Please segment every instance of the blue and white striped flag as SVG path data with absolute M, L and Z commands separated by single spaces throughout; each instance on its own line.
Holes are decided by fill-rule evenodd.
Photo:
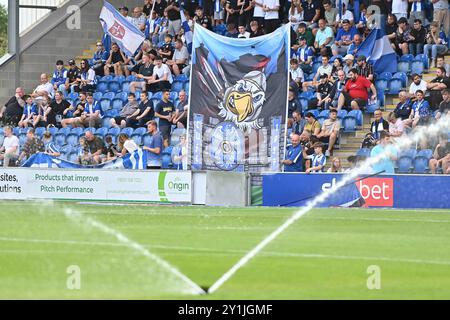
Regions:
M 135 26 L 131 23 L 114 8 L 111 4 L 105 1 L 100 16 L 100 21 L 106 34 L 110 35 L 112 41 L 117 43 L 123 52 L 125 52 L 129 56 L 133 56 L 145 39 L 145 35 Z
M 182 27 L 184 31 L 184 34 L 188 51 L 191 55 L 192 51 L 192 47 L 193 35 L 192 31 L 189 26 L 188 22 L 186 19 L 184 12 L 184 8 L 182 7 L 181 6 L 180 14 L 182 23 Z
M 397 56 L 395 52 L 391 46 L 390 42 L 388 38 L 385 34 L 383 30 L 377 28 L 372 30 L 365 40 L 363 42 L 357 52 L 356 56 L 364 55 L 369 63 L 372 65 L 375 73 L 379 74 L 383 72 L 389 72 L 393 73 L 397 72 Z

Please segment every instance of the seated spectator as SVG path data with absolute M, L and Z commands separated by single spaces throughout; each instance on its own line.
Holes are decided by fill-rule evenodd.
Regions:
M 293 134 L 291 138 L 291 144 L 286 145 L 286 159 L 281 161 L 284 166 L 284 172 L 302 172 L 303 170 L 302 146 L 300 144 L 300 136 L 297 134 Z
M 338 12 L 337 8 L 334 8 L 331 3 L 330 0 L 324 0 L 322 3 L 324 10 L 324 15 L 326 22 L 327 26 L 332 28 L 335 29 L 336 15 L 337 17 Z
M 319 81 L 320 76 L 325 74 L 329 77 L 331 77 L 333 65 L 329 64 L 329 57 L 327 56 L 322 56 L 322 65 L 318 68 L 316 73 L 313 78 L 313 81 L 304 81 L 302 87 L 303 87 L 303 91 L 306 92 L 310 86 L 317 86 L 319 85 L 318 81 Z
M 326 22 L 324 19 L 320 19 L 319 22 L 319 30 L 316 32 L 314 46 L 317 52 L 325 48 L 327 49 L 327 54 L 331 54 L 331 46 L 333 45 L 334 41 L 334 34 L 332 28 L 326 26 Z
M 298 60 L 294 58 L 290 60 L 290 74 L 292 78 L 292 80 L 296 82 L 299 88 L 304 80 L 304 77 L 303 70 L 299 67 Z
M 410 33 L 409 39 L 408 42 L 409 49 L 409 53 L 414 55 L 415 56 L 423 53 L 426 34 L 426 29 L 422 26 L 422 22 L 419 18 L 414 20 L 413 28 Z
M 66 127 L 70 125 L 74 126 L 79 125 L 79 118 L 82 114 L 84 111 L 85 106 L 87 102 L 86 97 L 86 93 L 82 91 L 79 95 L 79 101 L 75 107 L 71 105 L 63 111 L 63 118 L 61 121 L 61 127 Z
M 126 56 L 120 49 L 116 42 L 111 45 L 111 50 L 108 58 L 105 64 L 104 69 L 104 73 L 105 75 L 109 75 L 110 73 L 114 73 L 116 75 L 122 75 L 125 73 L 126 77 L 127 76 L 129 75 L 129 71 L 126 66 L 128 64 L 129 60 Z
M 119 150 L 118 152 L 118 148 L 113 142 L 112 137 L 111 135 L 107 135 L 104 140 L 106 151 L 106 161 L 110 161 L 116 159 L 120 154 Z
M 385 28 L 385 32 L 390 42 L 393 49 L 397 51 L 398 46 L 397 41 L 397 31 L 398 29 L 397 20 L 396 16 L 391 13 L 390 12 L 387 16 Z
M 399 92 L 399 102 L 394 110 L 394 115 L 395 113 L 396 118 L 400 118 L 403 121 L 409 119 L 409 117 L 411 113 L 412 106 L 412 102 L 407 93 L 403 90 Z
M 294 111 L 301 110 L 301 106 L 293 90 L 289 90 L 288 99 L 288 118 L 291 122 L 292 121 L 293 113 Z
M 436 174 L 437 168 L 441 167 L 443 174 L 450 174 L 450 143 L 446 134 L 439 137 L 439 142 L 436 147 L 434 151 L 432 159 L 430 159 L 429 164 L 431 174 Z
M 76 92 L 94 92 L 96 87 L 96 75 L 94 70 L 90 67 L 89 62 L 86 58 L 81 61 L 80 77 L 77 84 L 73 86 L 73 90 Z
M 401 118 L 397 118 L 395 112 L 390 112 L 388 117 L 389 123 L 389 132 L 391 137 L 394 138 L 400 137 L 403 135 L 404 131 L 404 124 Z
M 147 169 L 161 169 L 162 161 L 161 155 L 163 148 L 163 140 L 158 130 L 157 126 L 157 122 L 153 120 L 150 120 L 147 126 L 148 133 L 152 136 L 152 138 L 149 145 L 144 145 L 142 149 L 147 151 Z
M 103 140 L 99 137 L 95 136 L 91 131 L 86 131 L 85 134 L 85 139 L 86 147 L 91 155 L 94 162 L 94 164 L 98 164 L 102 163 L 103 159 L 106 155 L 102 153 L 105 147 Z M 89 96 L 88 94 L 88 98 L 89 100 Z
M 251 21 L 250 24 L 250 38 L 258 37 L 259 36 L 263 35 L 263 32 L 261 30 L 259 25 L 257 21 Z M 215 0 L 217 1 L 219 0 Z
M 68 71 L 64 68 L 64 63 L 61 59 L 56 62 L 56 69 L 53 74 L 51 81 L 51 83 L 55 92 L 60 90 L 64 90 L 65 89 L 65 85 L 67 78 Z
M 37 103 L 33 103 L 33 99 L 31 96 L 27 95 L 23 97 L 26 103 L 24 106 L 23 111 L 23 113 L 21 118 L 19 121 L 18 126 L 22 128 L 25 128 L 29 126 L 33 126 L 34 117 L 38 115 L 38 108 L 36 104 Z
M 374 120 L 371 124 L 371 129 L 370 129 L 372 136 L 375 140 L 380 140 L 380 132 L 385 131 L 387 132 L 389 129 L 389 124 L 384 118 L 383 120 L 382 111 L 379 109 L 374 112 Z
M 442 92 L 443 101 L 440 103 L 439 108 L 435 115 L 435 119 L 437 120 L 446 115 L 449 116 L 450 116 L 450 89 L 443 89 Z
M 339 72 L 337 71 L 343 70 L 343 63 L 341 58 L 338 57 L 334 59 L 333 64 L 331 76 L 330 81 L 334 82 L 335 81 L 338 79 L 337 73 Z
M 75 92 L 74 90 L 79 84 L 79 79 L 81 78 L 80 71 L 80 70 L 76 64 L 75 60 L 72 59 L 68 61 L 69 66 L 69 70 L 68 70 L 66 82 L 64 88 L 60 88 L 63 93 L 64 96 L 67 96 L 69 91 L 71 92 Z
M 369 81 L 374 82 L 374 74 L 373 67 L 366 61 L 366 57 L 362 55 L 359 55 L 357 59 L 357 64 L 356 69 L 359 76 L 362 76 L 369 80 Z
M 188 106 L 188 101 L 186 93 L 184 90 L 181 90 L 178 95 L 179 101 L 176 107 L 175 113 L 172 122 L 174 124 L 179 128 L 187 128 Z
M 321 142 L 328 146 L 328 147 L 324 155 L 328 157 L 332 155 L 333 149 L 334 146 L 339 137 L 340 123 L 337 117 L 337 109 L 331 109 L 329 113 L 329 119 L 327 119 L 323 122 L 322 127 L 320 133 L 316 135 L 320 142 Z
M 350 46 L 353 42 L 354 37 L 358 32 L 354 26 L 352 26 L 349 20 L 346 19 L 342 21 L 342 26 L 338 29 L 335 41 L 332 47 L 332 52 L 334 56 L 339 55 L 346 55 Z
M 19 166 L 30 157 L 36 153 L 45 151 L 43 142 L 38 138 L 35 135 L 35 130 L 31 128 L 32 129 L 28 129 L 27 134 L 27 139 L 21 150 L 21 152 L 19 156 L 16 164 Z
M 171 69 L 173 74 L 177 76 L 182 73 L 183 69 L 187 66 L 189 58 L 189 53 L 186 47 L 183 43 L 181 39 L 177 39 L 175 42 L 175 51 L 174 51 L 172 59 L 167 61 L 166 63 Z
M 333 157 L 331 162 L 331 166 L 327 171 L 327 173 L 340 173 L 345 172 L 344 168 L 343 168 L 341 163 L 340 158 L 336 157 Z
M 345 22 L 345 20 L 349 21 L 349 24 L 353 26 L 354 24 L 354 18 L 353 13 L 349 10 L 347 10 L 347 3 L 344 1 L 342 1 L 342 17 L 339 12 L 337 13 L 336 18 L 335 28 L 337 29 L 340 27 L 342 27 Z
M 416 90 L 416 100 L 412 106 L 412 112 L 411 110 L 410 121 L 406 123 L 408 124 L 412 123 L 412 127 L 427 125 L 431 119 L 431 111 L 429 103 L 424 98 L 424 93 L 420 90 Z
M 34 102 L 38 104 L 42 101 L 43 97 L 48 96 L 53 99 L 54 94 L 54 90 L 53 85 L 49 82 L 47 74 L 43 73 L 40 77 L 41 84 L 38 86 L 36 88 L 31 95 L 31 96 L 34 100 Z
M 372 169 L 374 173 L 395 174 L 395 162 L 398 158 L 396 149 L 391 143 L 390 136 L 388 132 L 384 130 L 380 132 L 380 143 L 375 146 L 371 151 L 370 156 L 372 158 L 377 158 L 376 163 L 372 165 Z
M 163 58 L 163 62 L 165 62 L 167 60 L 171 60 L 174 52 L 174 50 L 172 42 L 173 37 L 169 34 L 166 34 L 164 39 L 164 43 L 157 51 L 158 55 Z
M 96 43 L 97 50 L 94 54 L 94 55 L 92 59 L 92 67 L 94 71 L 97 76 L 104 76 L 104 67 L 109 56 L 109 54 L 105 49 L 101 41 Z
M 127 134 L 119 134 L 118 140 L 118 144 L 117 146 L 120 151 L 119 156 L 124 156 L 128 153 L 131 154 L 137 150 L 139 149 L 139 147 L 134 140 L 130 138 Z
M 132 127 L 136 121 L 136 117 L 138 116 L 140 112 L 139 105 L 137 101 L 134 93 L 128 93 L 128 102 L 121 110 L 119 116 L 111 119 L 111 127 L 118 127 L 123 128 L 128 127 Z
M 310 29 L 313 29 L 317 27 L 321 13 L 321 5 L 319 1 L 315 0 L 307 0 L 302 3 L 302 4 L 304 16 L 303 17 L 305 25 L 306 26 Z M 326 21 L 324 21 L 325 23 L 325 27 L 326 25 Z
M 437 56 L 445 54 L 448 50 L 447 45 L 448 41 L 446 36 L 444 32 L 439 30 L 439 25 L 437 21 L 433 21 L 430 26 L 430 30 L 426 36 L 426 43 L 424 47 L 424 52 L 427 56 L 429 60 L 429 64 L 431 67 L 433 63 L 435 68 L 437 66 Z
M 328 81 L 328 77 L 325 73 L 320 76 L 319 84 L 317 87 L 316 95 L 317 103 L 317 108 L 319 108 L 323 110 L 325 109 L 329 109 L 331 105 L 331 101 L 332 101 L 330 96 L 333 86 L 329 80 Z
M 236 29 L 236 25 L 233 23 L 228 23 L 227 26 L 227 32 L 225 33 L 225 37 L 236 38 L 237 38 L 238 34 L 238 30 Z
M 302 132 L 308 132 L 310 136 L 316 136 L 320 133 L 321 127 L 320 123 L 318 122 L 313 113 L 309 112 L 305 115 L 306 122 L 307 122 L 304 128 L 304 131 Z
M 141 92 L 140 97 L 140 101 L 138 109 L 138 114 L 135 118 L 131 118 L 128 126 L 136 128 L 137 127 L 142 127 L 149 121 L 153 119 L 154 119 L 154 110 L 153 103 L 152 101 L 148 99 L 148 95 L 147 92 Z
M 396 33 L 395 49 L 397 53 L 397 54 L 402 55 L 408 54 L 409 46 L 408 41 L 410 41 L 410 34 L 411 30 L 410 29 L 406 18 L 404 17 L 403 17 L 398 20 L 398 27 Z
M 165 90 L 162 97 L 161 101 L 157 105 L 155 109 L 155 116 L 159 118 L 159 131 L 160 131 L 164 141 L 164 146 L 167 147 L 169 146 L 169 140 L 171 129 L 171 123 L 173 119 L 173 115 L 175 110 L 173 103 L 169 100 L 170 94 L 169 90 Z
M 50 104 L 51 103 L 49 98 L 45 96 L 38 108 L 38 112 L 36 116 L 34 116 L 32 125 L 34 128 L 39 127 L 47 127 L 47 116 L 50 111 L 51 111 Z
M 295 53 L 296 58 L 297 56 L 297 61 L 301 69 L 304 73 L 308 73 L 308 74 L 312 72 L 312 68 L 314 52 L 312 48 L 308 46 L 307 47 L 307 42 L 305 37 L 299 37 L 298 42 L 299 42 L 299 46 L 296 52 Z M 292 67 L 292 58 L 291 60 L 291 69 Z M 295 79 L 294 76 L 293 79 Z
M 442 100 L 442 96 L 441 91 L 444 89 L 450 89 L 450 78 L 445 75 L 445 70 L 442 66 L 436 69 L 436 73 L 437 77 L 432 80 L 427 85 L 427 89 L 430 95 L 428 100 L 430 104 L 433 111 L 437 109 L 439 105 Z
M 343 71 L 345 72 L 345 75 L 348 79 L 349 75 L 348 77 L 350 70 L 351 70 L 357 67 L 356 66 L 354 62 L 354 60 L 355 60 L 353 55 L 351 54 L 347 54 L 343 59 L 345 63 L 343 67 Z
M 137 88 L 141 91 L 148 91 L 150 88 L 147 82 L 152 79 L 153 72 L 154 68 L 154 65 L 149 54 L 143 54 L 142 59 L 142 63 L 139 68 L 138 72 L 135 76 L 141 81 L 134 81 L 130 83 L 130 91 L 131 93 L 135 93 Z
M 343 70 L 339 70 L 338 72 L 337 70 L 337 79 L 333 84 L 331 91 L 329 95 L 330 101 L 330 107 L 336 108 L 338 104 L 338 100 L 341 93 L 345 86 L 346 81 L 345 80 L 345 74 Z
M 46 117 L 42 120 L 45 122 L 45 126 L 52 125 L 52 126 L 61 127 L 61 123 L 63 119 L 65 110 L 67 114 L 67 110 L 71 107 L 70 103 L 66 100 L 65 101 L 63 94 L 59 91 L 55 93 L 55 100 L 50 103 L 48 112 L 46 113 Z
M 445 64 L 445 60 L 444 56 L 440 55 L 438 55 L 437 60 L 437 64 L 436 62 L 437 68 L 442 67 L 446 70 L 446 74 L 444 74 L 448 77 L 450 77 L 450 64 L 446 63 Z
M 144 13 L 143 12 L 143 8 L 141 7 L 135 7 L 133 11 L 132 15 L 129 20 L 135 27 L 139 29 L 140 25 L 144 24 L 145 26 L 146 21 L 146 17 Z
M 375 87 L 376 86 L 363 76 L 359 76 L 356 69 L 349 70 L 349 80 L 347 81 L 343 91 L 341 93 L 338 100 L 338 110 L 340 110 L 345 106 L 346 109 L 351 109 L 356 110 L 363 109 L 367 104 L 369 96 L 368 95 L 368 89 L 370 89 L 372 93 L 371 100 L 376 101 L 377 97 L 377 92 Z
M 155 65 L 153 69 L 152 79 L 148 80 L 148 84 L 150 84 L 149 88 L 151 92 L 155 92 L 159 91 L 170 90 L 173 79 L 172 74 L 169 67 L 165 64 L 163 64 L 162 58 L 158 55 L 155 59 Z
M 0 160 L 3 160 L 3 167 L 8 167 L 14 165 L 19 156 L 19 144 L 20 146 L 19 140 L 13 133 L 11 126 L 4 126 L 4 140 L 2 145 L 0 148 Z
M 61 154 L 59 147 L 53 142 L 53 139 L 51 133 L 48 131 L 46 131 L 43 135 L 42 142 L 44 145 L 44 153 L 51 156 L 55 157 L 59 157 Z
M 306 46 L 314 50 L 314 40 L 315 42 L 314 36 L 310 28 L 307 28 L 307 27 L 306 23 L 300 23 L 297 30 L 297 40 L 298 38 L 299 42 L 301 37 L 305 38 L 306 42 Z M 319 12 L 320 14 L 320 10 L 319 8 Z
M 360 48 L 363 41 L 362 36 L 358 34 L 355 34 L 352 42 L 349 46 L 347 51 L 347 55 L 350 55 L 355 56 Z
M 250 33 L 247 31 L 245 26 L 243 25 L 239 25 L 238 28 L 238 33 L 237 38 L 240 39 L 249 39 L 250 37 Z
M 94 165 L 97 164 L 92 153 L 91 152 L 86 140 L 85 136 L 83 136 L 79 138 L 79 143 L 77 155 L 77 163 L 86 166 Z
M 0 109 L 0 119 L 3 123 L 8 125 L 17 126 L 22 116 L 23 112 L 23 108 L 26 103 L 24 99 L 24 92 L 23 88 L 19 87 L 15 91 L 15 95 L 9 99 L 7 103 L 2 107 Z
M 179 144 L 173 148 L 171 155 L 172 159 L 172 162 L 177 170 L 188 170 L 188 152 L 186 140 L 186 136 L 185 135 L 181 135 Z
M 424 92 L 425 93 L 427 89 L 427 82 L 424 80 L 423 80 L 421 75 L 416 74 L 412 74 L 411 76 L 412 82 L 409 89 L 409 94 L 412 99 L 415 99 L 415 94 L 417 90 L 420 90 Z
M 79 118 L 75 122 L 76 125 L 83 125 L 86 127 L 97 127 L 101 124 L 101 120 L 103 116 L 103 113 L 101 109 L 100 103 L 94 100 L 92 93 L 86 93 L 86 102 L 84 110 Z
M 159 42 L 163 42 L 167 33 L 168 33 L 168 26 L 169 24 L 168 15 L 166 11 L 165 10 L 161 16 L 158 12 L 158 16 L 156 19 L 154 23 L 155 25 L 151 40 L 154 45 L 158 44 Z
M 318 142 L 313 145 L 314 150 L 314 154 L 310 155 L 306 155 L 305 149 L 303 152 L 303 157 L 307 158 L 307 159 L 311 160 L 311 167 L 307 168 L 304 172 L 309 173 L 323 172 L 323 170 L 326 164 L 326 157 L 323 153 L 323 144 L 319 142 Z
M 302 116 L 302 112 L 298 110 L 295 110 L 292 115 L 293 119 L 292 124 L 292 132 L 298 135 L 301 135 L 304 130 L 305 124 L 306 126 L 306 121 Z

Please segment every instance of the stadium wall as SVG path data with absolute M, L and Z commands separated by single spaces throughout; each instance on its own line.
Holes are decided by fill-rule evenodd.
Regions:
M 322 204 L 322 206 L 342 206 L 349 203 L 349 195 L 355 190 L 361 201 L 354 201 L 353 205 L 361 205 L 365 207 L 383 207 L 413 209 L 420 208 L 440 208 L 450 209 L 450 176 L 436 175 L 381 175 L 364 179 L 358 178 L 355 182 L 333 194 L 332 201 Z M 344 174 L 329 174 L 279 173 L 274 174 L 263 174 L 262 192 L 263 206 L 303 206 L 311 199 L 324 191 L 332 192 L 333 185 L 343 178 Z

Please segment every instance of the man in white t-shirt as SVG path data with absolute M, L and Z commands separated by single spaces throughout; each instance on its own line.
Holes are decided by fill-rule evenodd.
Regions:
M 409 89 L 409 94 L 411 98 L 414 98 L 417 90 L 421 90 L 425 93 L 427 89 L 427 82 L 422 79 L 420 75 L 416 74 L 414 74 L 411 76 L 412 82 Z
M 7 125 L 4 129 L 4 136 L 5 136 L 2 147 L 0 147 L 0 160 L 3 160 L 3 167 L 9 167 L 11 163 L 15 163 L 15 162 L 19 157 L 19 140 L 14 134 L 13 136 L 12 128 Z
M 33 98 L 35 102 L 39 102 L 46 96 L 50 97 L 52 100 L 54 96 L 54 90 L 53 86 L 49 81 L 47 74 L 43 73 L 42 75 L 41 73 L 40 79 L 41 85 L 37 86 L 33 93 L 31 95 Z
M 263 10 L 265 13 L 264 19 L 264 23 L 265 33 L 268 34 L 272 32 L 278 28 L 279 26 L 279 11 L 280 5 L 279 0 L 263 0 Z
M 392 0 L 392 12 L 397 18 L 398 21 L 401 17 L 407 18 L 408 0 Z
M 158 91 L 170 90 L 173 79 L 172 74 L 170 69 L 167 65 L 162 62 L 162 57 L 158 56 L 154 60 L 155 65 L 152 77 L 154 77 L 147 82 L 150 84 L 151 91 L 157 92 Z

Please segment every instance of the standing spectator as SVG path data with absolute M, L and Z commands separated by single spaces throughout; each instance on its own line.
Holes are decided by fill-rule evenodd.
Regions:
M 292 0 L 289 9 L 289 20 L 293 29 L 296 30 L 300 22 L 303 21 L 303 10 L 302 5 L 300 0 Z
M 449 4 L 448 0 L 431 0 L 431 3 L 433 3 L 433 21 L 436 21 L 438 24 L 438 29 L 442 28 L 446 33 L 447 36 L 449 36 L 450 30 L 450 21 Z
M 128 76 L 129 71 L 126 66 L 126 64 L 130 61 L 120 49 L 117 43 L 113 43 L 111 47 L 111 50 L 108 58 L 105 64 L 104 69 L 104 75 L 108 75 L 112 72 L 116 75 L 121 75 L 125 72 L 126 76 Z
M 331 166 L 327 171 L 327 173 L 341 173 L 345 171 L 342 166 L 340 159 L 337 157 L 333 157 L 331 162 Z
M 323 122 L 322 128 L 320 132 L 317 136 L 321 142 L 327 145 L 328 147 L 325 153 L 326 157 L 332 156 L 333 148 L 339 136 L 340 124 L 339 120 L 337 118 L 337 109 L 331 109 L 329 113 L 329 118 Z
M 338 13 L 338 12 L 337 8 L 334 8 L 331 3 L 330 0 L 324 0 L 322 3 L 324 10 L 324 16 L 327 23 L 327 26 L 331 27 L 334 29 L 335 27 L 336 17 Z
M 278 28 L 280 23 L 279 18 L 279 14 L 278 12 L 280 8 L 280 5 L 279 0 L 262 0 L 263 4 L 263 11 L 265 12 L 264 19 L 264 23 L 265 33 L 268 34 L 272 32 Z
M 436 110 L 442 100 L 442 96 L 441 91 L 444 89 L 450 88 L 450 78 L 445 75 L 445 69 L 442 67 L 438 67 L 436 71 L 437 77 L 432 80 L 427 85 L 427 89 L 430 95 L 428 100 L 431 106 L 432 110 Z
M 111 127 L 119 127 L 121 128 L 130 127 L 136 122 L 136 117 L 140 114 L 139 106 L 134 93 L 128 93 L 128 103 L 124 106 L 120 112 L 119 116 L 111 119 Z
M 447 135 L 442 135 L 439 140 L 439 142 L 436 147 L 433 154 L 433 158 L 429 162 L 430 170 L 432 174 L 436 174 L 437 168 L 441 167 L 444 174 L 450 174 L 450 143 L 448 139 Z
M 154 1 L 150 0 L 144 0 L 143 12 L 147 18 L 148 17 L 151 15 L 153 5 L 152 2 Z
M 306 124 L 306 120 L 302 117 L 302 112 L 298 110 L 294 111 L 292 116 L 293 118 L 292 128 L 292 132 L 298 135 L 302 134 L 303 131 Z
M 316 136 L 320 133 L 321 127 L 319 122 L 315 117 L 313 113 L 309 112 L 307 114 L 306 112 L 305 118 L 307 123 L 306 124 L 303 132 L 308 132 L 310 136 Z
M 38 115 L 38 108 L 36 104 L 33 101 L 32 97 L 28 95 L 24 96 L 25 103 L 22 116 L 18 124 L 19 127 L 25 128 L 33 125 L 34 117 Z
M 336 20 L 335 27 L 337 30 L 338 28 L 343 26 L 344 21 L 347 20 L 352 27 L 354 24 L 354 18 L 353 13 L 349 10 L 347 10 L 347 5 L 345 1 L 342 1 L 342 18 L 338 11 L 336 16 Z
M 239 10 L 238 1 L 236 0 L 227 0 L 225 9 L 226 11 L 226 20 L 225 24 L 230 25 L 228 24 L 233 24 L 234 26 L 238 25 L 239 15 Z M 263 10 L 264 4 L 264 0 L 260 0 L 261 2 L 261 7 Z M 261 17 L 264 18 L 264 15 Z
M 86 147 L 88 148 L 90 154 L 91 154 L 95 164 L 99 164 L 102 163 L 104 156 L 103 151 L 105 147 L 103 140 L 99 137 L 95 136 L 91 131 L 86 131 L 85 134 Z
M 395 113 L 396 118 L 400 118 L 402 121 L 408 119 L 411 113 L 412 105 L 411 99 L 409 97 L 407 93 L 403 90 L 399 92 L 399 102 L 394 110 L 394 115 Z
M 372 136 L 375 140 L 380 140 L 380 132 L 389 130 L 389 124 L 384 118 L 383 120 L 382 111 L 379 109 L 374 112 L 374 120 L 371 124 L 371 129 L 370 129 Z
M 435 119 L 437 120 L 446 115 L 449 116 L 450 116 L 450 89 L 443 89 L 442 92 L 443 101 L 440 103 L 439 108 L 435 115 Z
M 137 150 L 139 149 L 139 147 L 134 140 L 130 138 L 127 134 L 119 134 L 118 140 L 118 144 L 117 146 L 120 151 L 119 155 L 124 156 L 128 153 L 131 154 Z
M 404 131 L 404 124 L 401 118 L 397 118 L 397 117 L 394 112 L 390 112 L 388 117 L 389 123 L 389 130 L 390 136 L 394 138 L 403 136 Z
M 351 44 L 353 43 L 354 37 L 358 32 L 354 26 L 352 26 L 349 20 L 346 19 L 342 21 L 342 26 L 338 29 L 335 41 L 332 47 L 332 51 L 334 56 L 339 55 L 345 55 L 347 52 Z
M 24 99 L 24 92 L 23 88 L 19 87 L 15 89 L 15 95 L 9 99 L 7 103 L 2 107 L 0 109 L 0 117 L 3 121 L 3 124 L 9 124 L 7 125 L 17 126 L 23 113 L 23 108 L 26 103 Z
M 163 93 L 162 100 L 158 104 L 155 109 L 155 116 L 159 118 L 159 131 L 161 132 L 164 142 L 164 146 L 168 148 L 171 128 L 171 123 L 173 118 L 174 108 L 172 101 L 169 101 L 170 93 L 167 89 Z
M 199 24 L 203 26 L 205 28 L 211 30 L 211 22 L 210 20 L 204 13 L 203 7 L 199 6 L 195 9 L 195 11 L 194 22 Z
M 168 18 L 169 22 L 168 29 L 168 33 L 174 36 L 178 34 L 181 28 L 181 22 L 180 9 L 179 4 L 177 0 L 168 0 L 167 2 L 167 6 L 165 10 L 167 13 Z
M 159 91 L 170 90 L 173 79 L 172 74 L 169 67 L 165 64 L 163 64 L 162 58 L 158 55 L 155 59 L 155 65 L 153 71 L 153 78 L 147 81 L 150 86 L 150 91 L 155 92 Z
M 409 42 L 408 40 L 409 49 L 409 53 L 414 55 L 422 54 L 423 52 L 426 35 L 426 31 L 424 27 L 422 25 L 422 21 L 418 19 L 417 19 L 415 20 L 414 21 L 413 28 L 410 33 Z
M 251 0 L 253 8 L 254 6 L 253 15 L 253 21 L 256 21 L 260 29 L 262 29 L 264 26 L 264 19 L 265 13 L 263 9 L 263 0 Z M 219 0 L 215 0 L 217 1 Z
M 425 93 L 427 89 L 427 82 L 424 80 L 423 80 L 421 75 L 417 74 L 412 74 L 411 76 L 412 82 L 409 89 L 409 94 L 411 98 L 415 98 L 415 94 L 417 90 L 421 90 Z
M 410 14 L 409 19 L 410 19 L 409 23 L 412 24 L 416 18 L 423 22 L 425 21 L 425 15 L 424 1 L 422 0 L 409 0 L 409 3 L 413 3 L 412 4 L 410 8 Z
M 76 65 L 75 60 L 72 59 L 68 61 L 69 66 L 69 70 L 68 70 L 66 82 L 63 90 L 60 91 L 62 91 L 64 96 L 67 96 L 68 92 L 74 92 L 75 85 L 76 86 L 78 86 L 79 82 L 79 78 L 81 77 L 80 73 L 80 69 Z
M 429 123 L 431 116 L 431 112 L 429 103 L 424 98 L 424 94 L 421 90 L 417 90 L 416 93 L 416 100 L 412 106 L 411 117 L 410 115 L 410 120 L 412 120 L 412 127 L 427 125 Z
M 302 5 L 304 12 L 304 21 L 308 27 L 308 28 L 312 29 L 316 28 L 321 14 L 321 6 L 319 1 L 315 0 L 307 0 L 302 3 Z M 326 26 L 326 21 L 325 24 Z
M 306 169 L 305 171 L 306 173 L 310 173 L 323 172 L 323 170 L 326 164 L 326 157 L 323 153 L 323 144 L 319 142 L 318 142 L 313 145 L 314 150 L 314 154 L 312 155 L 307 156 L 304 150 L 303 156 L 308 159 L 311 160 L 311 167 Z
M 44 96 L 48 96 L 53 99 L 54 94 L 54 90 L 53 85 L 49 82 L 47 74 L 43 73 L 42 75 L 41 73 L 40 80 L 41 84 L 38 86 L 36 88 L 31 95 L 31 96 L 37 104 L 40 104 Z
M 293 134 L 291 138 L 291 144 L 286 145 L 286 159 L 281 161 L 284 166 L 284 172 L 302 172 L 303 168 L 302 147 L 300 144 L 300 136 L 297 134 Z
M 185 135 L 181 135 L 179 144 L 173 148 L 171 155 L 173 164 L 174 164 L 176 169 L 179 170 L 187 170 L 188 168 L 188 156 L 187 149 L 186 136 Z
M 56 69 L 53 74 L 51 81 L 52 86 L 53 84 L 54 91 L 58 91 L 62 89 L 64 89 L 67 78 L 68 71 L 64 68 L 64 63 L 61 59 L 56 62 Z
M 356 69 L 359 76 L 362 76 L 368 80 L 372 82 L 374 81 L 374 75 L 373 68 L 368 62 L 367 64 L 366 58 L 364 55 L 360 55 L 357 59 L 357 64 Z
M 139 127 L 143 127 L 148 121 L 153 120 L 154 116 L 154 109 L 152 101 L 148 99 L 148 93 L 146 92 L 141 92 L 140 96 L 141 100 L 139 106 L 139 113 L 137 117 L 135 118 L 136 122 L 131 126 L 135 127 L 136 125 Z
M 437 56 L 445 54 L 448 50 L 447 45 L 448 41 L 446 36 L 444 32 L 439 30 L 439 25 L 437 21 L 433 21 L 430 26 L 430 30 L 426 36 L 426 43 L 424 47 L 424 52 L 427 56 L 429 60 L 429 65 L 434 64 L 434 67 L 437 67 Z
M 175 50 L 172 59 L 167 61 L 167 65 L 171 67 L 172 71 L 172 73 L 176 76 L 180 75 L 185 67 L 187 66 L 189 58 L 189 53 L 186 47 L 181 39 L 177 39 L 175 42 Z
M 402 18 L 407 18 L 408 0 L 392 0 L 392 12 L 397 18 L 399 20 Z
M 403 17 L 398 20 L 398 28 L 396 32 L 396 39 L 395 43 L 396 45 L 394 49 L 396 50 L 397 54 L 408 54 L 409 46 L 408 47 L 408 42 L 410 39 L 410 29 L 406 18 Z
M 27 139 L 24 145 L 23 146 L 20 154 L 17 161 L 17 165 L 21 165 L 22 161 L 26 160 L 33 155 L 39 152 L 44 152 L 45 148 L 43 143 L 40 139 L 35 136 L 35 130 L 30 128 L 27 132 Z
M 391 144 L 389 132 L 385 131 L 380 131 L 380 143 L 378 144 L 371 150 L 370 157 L 377 159 L 376 163 L 372 165 L 372 170 L 377 173 L 381 172 L 385 174 L 394 174 L 395 172 L 394 164 L 397 159 L 397 151 L 395 147 Z
M 152 120 L 148 123 L 147 128 L 148 132 L 151 136 L 151 140 L 149 145 L 143 146 L 143 150 L 147 151 L 147 169 L 161 169 L 162 161 L 161 155 L 163 147 L 163 141 L 161 135 L 158 131 L 157 122 Z
M 345 105 L 348 110 L 348 105 L 354 110 L 359 110 L 366 106 L 368 101 L 368 89 L 370 89 L 372 93 L 371 99 L 375 101 L 377 97 L 377 92 L 375 87 L 373 83 L 372 83 L 363 76 L 359 76 L 356 69 L 349 70 L 349 80 L 347 81 L 343 91 L 341 93 L 338 100 L 338 110 L 341 110 Z
M 327 48 L 327 52 L 331 53 L 331 46 L 333 45 L 334 41 L 334 34 L 332 28 L 327 26 L 325 20 L 320 18 L 319 23 L 319 30 L 317 30 L 315 38 L 314 47 L 318 53 L 322 48 Z
M 178 95 L 179 100 L 178 102 L 172 122 L 174 124 L 179 128 L 187 128 L 188 103 L 186 92 L 183 90 L 181 90 Z
M 104 76 L 104 67 L 109 56 L 108 52 L 105 49 L 101 41 L 96 43 L 97 50 L 94 54 L 92 61 L 92 68 L 93 68 L 96 75 L 100 76 Z
M 2 147 L 0 147 L 0 160 L 3 160 L 3 167 L 9 167 L 11 163 L 15 163 L 19 156 L 19 139 L 14 135 L 11 126 L 4 126 L 4 139 Z

